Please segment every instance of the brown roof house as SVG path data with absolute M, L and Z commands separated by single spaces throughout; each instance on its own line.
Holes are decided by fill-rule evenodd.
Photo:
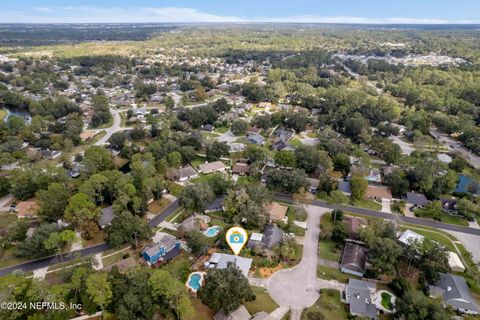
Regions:
M 232 172 L 233 174 L 237 174 L 241 176 L 248 175 L 250 171 L 250 166 L 246 163 L 237 162 L 234 166 L 233 165 Z
M 358 240 L 360 231 L 368 224 L 367 220 L 363 218 L 351 216 L 344 216 L 342 220 L 343 224 L 346 226 L 347 230 L 347 235 L 348 239 L 354 240 Z
M 37 203 L 35 198 L 32 198 L 27 200 L 19 202 L 16 206 L 15 209 L 18 218 L 32 218 L 37 217 L 37 212 L 39 207 Z
M 200 165 L 199 166 L 199 172 L 206 174 L 208 174 L 216 172 L 223 172 L 227 169 L 226 168 L 222 161 L 214 161 L 216 162 L 207 163 Z
M 362 277 L 366 270 L 367 252 L 367 248 L 357 244 L 349 242 L 348 241 L 345 245 L 342 258 L 341 265 L 341 270 L 342 272 Z
M 370 185 L 367 188 L 365 196 L 368 199 L 373 200 L 380 201 L 383 199 L 390 199 L 390 201 L 393 197 L 391 192 L 389 188 L 385 187 L 382 187 Z
M 288 220 L 288 216 L 287 218 L 286 214 L 288 210 L 288 207 L 280 204 L 276 202 L 272 202 L 272 203 L 266 206 L 265 208 L 267 212 L 269 215 L 269 219 L 273 221 L 282 221 L 286 223 Z

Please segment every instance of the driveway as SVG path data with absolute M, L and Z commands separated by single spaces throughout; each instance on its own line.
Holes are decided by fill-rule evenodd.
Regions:
M 391 213 L 391 209 L 390 204 L 391 206 L 391 201 L 390 199 L 382 198 L 382 207 L 381 211 L 387 213 Z
M 407 155 L 411 155 L 415 149 L 411 144 L 405 142 L 396 136 L 391 136 L 391 140 L 401 148 L 403 154 Z
M 318 243 L 320 231 L 319 225 L 321 216 L 330 209 L 313 206 L 307 206 L 306 209 L 308 215 L 307 222 L 307 228 L 303 250 L 303 256 L 301 262 L 296 266 L 290 269 L 281 270 L 272 275 L 269 279 L 267 285 L 268 291 L 270 295 L 277 304 L 282 307 L 288 307 L 299 310 L 313 305 L 319 299 L 319 292 L 317 282 L 317 257 Z
M 238 139 L 231 131 L 227 131 L 229 132 L 224 133 L 217 138 L 218 143 L 219 142 L 223 142 L 230 143 L 236 141 Z

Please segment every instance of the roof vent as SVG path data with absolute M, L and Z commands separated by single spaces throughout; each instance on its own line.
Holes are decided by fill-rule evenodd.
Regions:
M 452 290 L 453 289 L 449 286 L 447 286 L 447 290 L 446 288 L 447 292 L 448 292 Z

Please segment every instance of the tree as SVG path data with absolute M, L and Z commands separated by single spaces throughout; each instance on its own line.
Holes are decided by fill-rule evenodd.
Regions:
M 351 193 L 351 197 L 353 201 L 358 201 L 363 199 L 365 195 L 368 185 L 368 181 L 364 178 L 360 176 L 354 175 L 356 176 L 353 176 L 350 182 Z
M 65 210 L 65 219 L 70 222 L 77 226 L 80 226 L 89 220 L 94 220 L 100 216 L 100 211 L 95 205 L 92 201 L 89 196 L 83 193 L 77 193 L 69 199 L 68 204 Z
M 92 174 L 107 170 L 113 169 L 114 165 L 113 161 L 110 155 L 107 150 L 101 147 L 96 146 L 92 146 L 85 151 L 83 162 L 85 166 L 86 173 Z
M 332 231 L 331 239 L 337 243 L 344 243 L 348 235 L 346 225 L 340 221 L 336 221 L 338 222 L 335 222 L 334 227 Z
M 63 263 L 63 258 L 62 253 L 63 249 L 68 246 L 75 242 L 77 238 L 75 232 L 71 230 L 64 230 L 60 232 L 53 232 L 49 234 L 48 238 L 44 241 L 44 245 L 47 250 L 53 250 L 57 252 Z
M 247 131 L 248 127 L 248 123 L 246 121 L 239 119 L 235 121 L 234 121 L 231 126 L 231 132 L 236 136 L 244 135 Z
M 347 176 L 350 171 L 351 165 L 349 156 L 345 153 L 338 153 L 338 154 L 334 156 L 333 161 L 334 168 L 336 171 L 340 171 L 345 176 Z
M 211 145 L 207 146 L 206 151 L 207 160 L 210 161 L 215 161 L 222 157 L 225 157 L 229 155 L 229 149 L 228 144 L 215 141 Z
M 107 242 L 113 246 L 116 247 L 126 243 L 132 243 L 137 249 L 139 245 L 139 241 L 146 240 L 150 238 L 152 232 L 145 221 L 143 221 L 140 217 L 132 215 L 130 212 L 126 211 L 116 215 L 109 226 L 107 226 Z
M 113 295 L 111 285 L 108 279 L 108 274 L 101 272 L 103 273 L 94 273 L 88 276 L 85 284 L 86 288 L 86 292 L 90 298 L 92 302 L 98 306 L 103 312 L 111 302 Z
M 294 239 L 288 239 L 286 240 L 281 242 L 279 246 L 276 248 L 275 252 L 278 256 L 280 260 L 289 263 L 296 263 L 301 260 L 302 254 L 302 248 L 296 243 Z
M 276 164 L 279 166 L 292 168 L 296 166 L 296 159 L 295 155 L 291 152 L 286 150 L 283 150 L 276 153 L 274 159 Z
M 250 287 L 247 279 L 239 269 L 235 265 L 231 264 L 226 268 L 209 271 L 205 278 L 205 285 L 199 289 L 198 295 L 202 302 L 210 308 L 216 311 L 222 310 L 227 314 L 235 310 L 245 301 L 252 301 L 256 298 Z
M 293 170 L 274 170 L 269 172 L 267 178 L 266 184 L 270 189 L 282 192 L 291 194 L 296 193 L 303 188 L 304 190 L 308 189 L 310 185 L 308 181 L 305 172 L 302 170 L 297 169 Z
M 18 252 L 19 256 L 23 257 L 32 258 L 44 256 L 51 254 L 55 251 L 51 248 L 45 248 L 44 242 L 48 239 L 50 234 L 58 231 L 59 227 L 55 224 L 41 224 L 33 233 L 31 237 L 26 238 L 25 240 L 19 243 L 18 248 Z
M 48 190 L 41 190 L 37 191 L 36 196 L 39 202 L 40 207 L 38 213 L 43 216 L 50 221 L 56 221 L 62 218 L 68 202 L 69 193 L 66 187 L 59 183 L 53 183 L 49 185 Z
M 401 298 L 397 300 L 395 319 L 402 320 L 448 320 L 450 317 L 441 302 L 433 300 L 416 290 L 408 290 Z
M 186 235 L 187 239 L 187 245 L 191 250 L 191 251 L 195 256 L 199 256 L 207 253 L 208 247 L 208 245 L 207 240 L 205 236 L 199 232 L 194 230 Z
M 193 315 L 194 311 L 186 291 L 184 284 L 175 279 L 170 273 L 164 270 L 156 269 L 158 270 L 154 270 L 148 281 L 150 287 L 152 292 L 152 296 L 157 300 L 160 305 L 167 303 L 167 306 L 175 310 L 177 318 L 181 319 Z
M 395 266 L 397 262 L 398 257 L 402 255 L 403 249 L 396 241 L 388 238 L 375 238 L 370 245 L 369 258 L 369 262 L 372 266 L 372 269 L 381 274 L 391 274 L 395 270 Z
M 244 157 L 251 163 L 261 162 L 265 160 L 266 156 L 265 151 L 262 147 L 255 145 L 248 145 L 245 151 L 244 152 Z
M 180 153 L 175 151 L 170 153 L 169 153 L 167 157 L 167 162 L 169 166 L 170 167 L 174 168 L 178 168 L 181 166 L 182 162 L 182 157 Z
M 225 212 L 229 222 L 233 223 L 242 224 L 248 228 L 262 229 L 265 224 L 266 220 L 266 213 L 264 207 L 263 207 L 265 199 L 259 199 L 252 196 L 255 191 L 252 189 L 247 189 L 245 186 L 236 190 L 229 190 L 224 202 Z
M 179 198 L 179 203 L 184 207 L 188 209 L 195 210 L 199 210 L 203 211 L 209 203 L 215 199 L 215 195 L 208 183 L 202 182 L 204 183 L 192 184 L 188 185 L 183 189 L 181 194 Z
M 166 96 L 164 100 L 164 103 L 167 109 L 171 110 L 172 109 L 175 107 L 175 103 L 174 99 L 170 96 Z
M 409 183 L 405 176 L 404 172 L 398 169 L 396 169 L 391 173 L 385 177 L 385 184 L 389 186 L 393 194 L 397 197 L 402 197 L 406 192 L 410 190 Z
M 320 156 L 319 152 L 316 147 L 308 146 L 299 146 L 295 151 L 295 156 L 297 161 L 298 167 L 304 169 L 308 173 L 314 172 L 317 168 L 319 164 L 320 160 Z

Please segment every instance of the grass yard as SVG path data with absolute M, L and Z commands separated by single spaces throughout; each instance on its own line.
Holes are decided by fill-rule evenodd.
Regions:
M 0 228 L 8 227 L 9 226 L 18 220 L 16 214 L 7 212 L 5 213 L 0 214 Z
M 463 226 L 467 226 L 469 225 L 467 220 L 464 218 L 463 217 L 450 215 L 446 213 L 443 213 L 441 217 L 441 221 L 445 223 L 453 224 Z
M 0 268 L 1 268 L 18 264 L 22 263 L 28 260 L 16 256 L 16 247 L 14 246 L 3 250 L 1 255 L 0 256 Z
M 417 228 L 409 226 L 410 227 L 401 228 L 405 230 L 409 229 L 432 240 L 436 241 L 444 245 L 451 251 L 456 252 L 455 248 L 450 238 L 436 231 L 429 231 L 422 228 Z
M 3 121 L 6 116 L 7 116 L 8 112 L 4 109 L 0 109 L 0 121 Z
M 331 268 L 326 266 L 322 266 L 320 265 L 318 266 L 317 267 L 317 277 L 327 280 L 336 280 L 342 283 L 347 283 L 349 278 L 356 278 L 355 276 L 342 273 L 340 270 Z
M 200 299 L 192 298 L 190 298 L 194 310 L 194 314 L 192 316 L 183 318 L 186 320 L 208 320 L 213 319 L 215 313 L 202 303 Z
M 320 292 L 320 297 L 314 305 L 304 310 L 301 317 L 302 320 L 313 319 L 332 319 L 338 320 L 349 319 L 349 315 L 346 308 L 346 304 L 343 304 L 340 299 L 340 292 L 335 290 L 329 289 L 322 289 Z
M 159 213 L 170 204 L 170 200 L 169 200 L 165 198 L 161 198 L 160 200 L 156 200 L 150 203 L 148 206 L 149 211 L 154 214 L 158 214 Z
M 319 257 L 323 259 L 332 261 L 339 262 L 341 258 L 342 250 L 338 248 L 336 243 L 334 241 L 328 240 L 321 240 L 319 243 Z
M 132 257 L 133 253 L 129 251 L 131 250 L 128 250 L 124 251 L 118 252 L 110 256 L 102 258 L 103 263 L 104 267 L 106 267 L 114 264 L 118 262 L 123 259 L 123 257 L 127 255 L 127 254 Z
M 186 282 L 190 273 L 190 268 L 193 261 L 193 259 L 191 263 L 189 260 L 189 256 L 188 254 L 184 252 L 179 256 L 166 264 L 163 266 L 161 268 L 167 271 L 174 276 L 174 277 L 182 282 Z
M 179 197 L 183 189 L 184 188 L 180 185 L 174 182 L 169 182 L 167 185 L 167 189 L 169 192 L 171 194 L 177 197 Z
M 278 306 L 269 295 L 266 289 L 261 287 L 257 287 L 253 286 L 252 290 L 256 296 L 256 298 L 254 301 L 243 303 L 251 315 L 261 311 L 266 311 L 264 312 L 270 313 L 275 310 Z
M 295 138 L 291 140 L 290 139 L 289 144 L 296 148 L 303 146 L 303 144 L 299 139 Z
M 381 204 L 379 204 L 371 200 L 363 199 L 361 200 L 356 201 L 354 205 L 358 207 L 360 207 L 377 211 L 380 211 L 382 208 Z

